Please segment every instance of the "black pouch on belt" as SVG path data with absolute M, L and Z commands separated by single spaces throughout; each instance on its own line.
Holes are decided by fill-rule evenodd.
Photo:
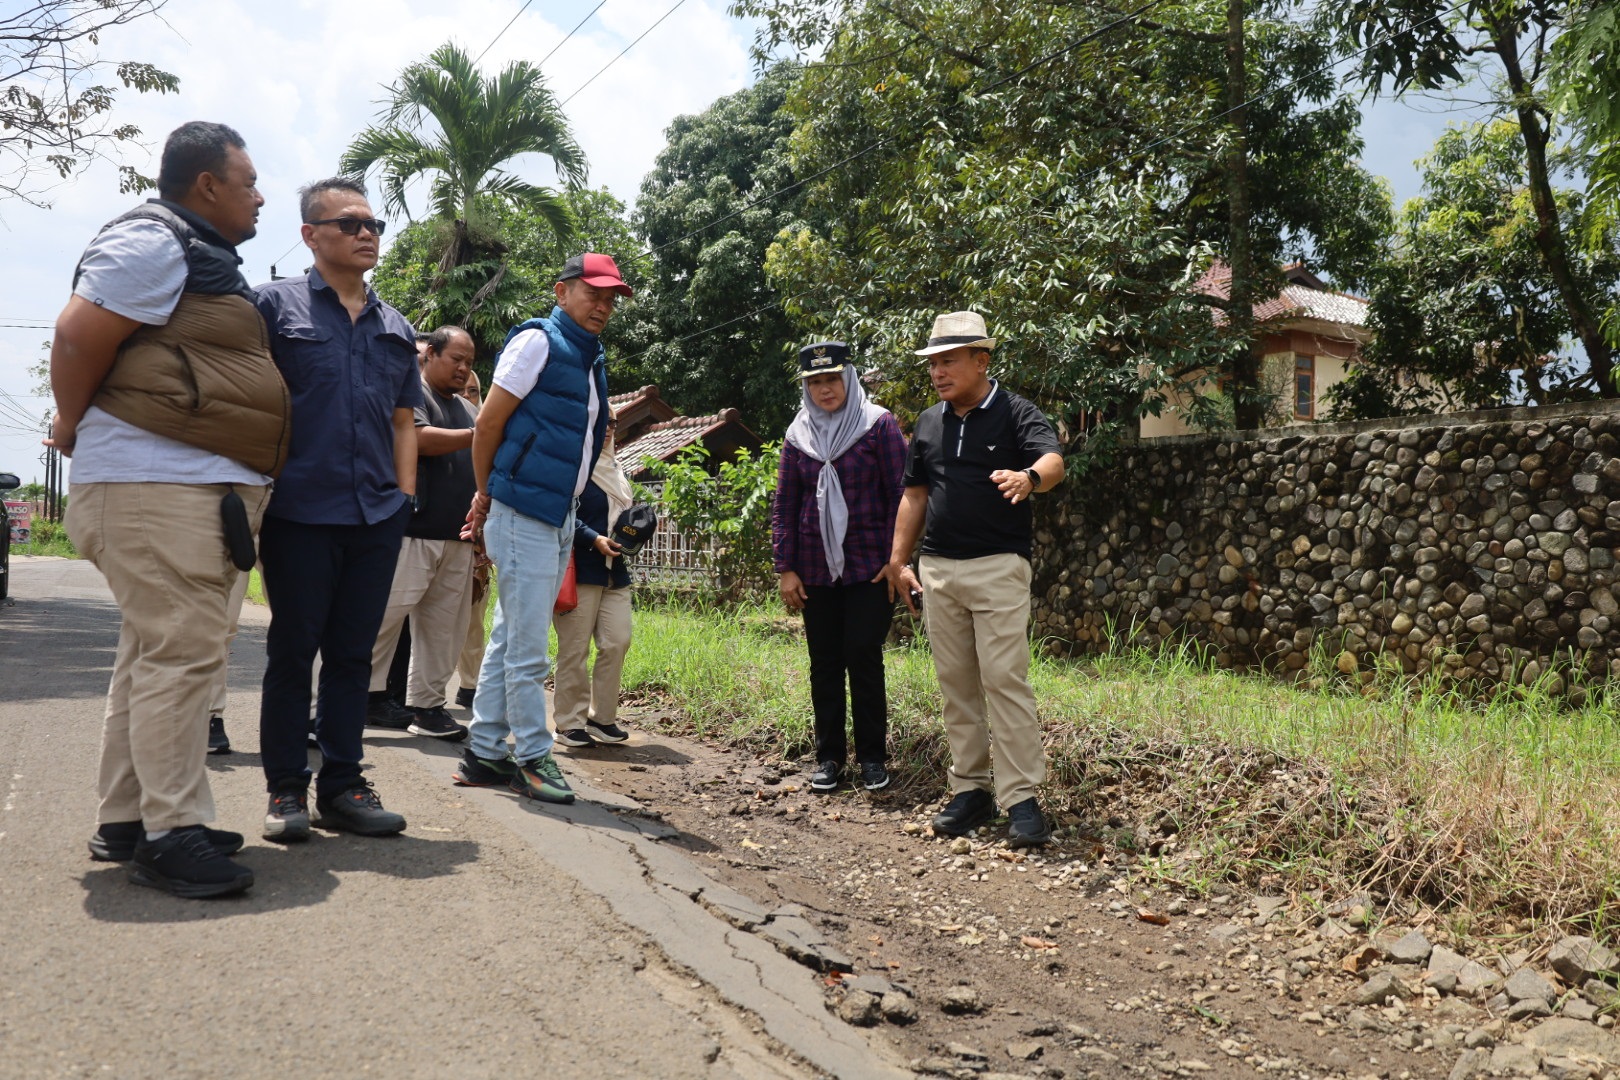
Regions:
M 221 502 L 221 510 L 225 543 L 232 563 L 242 572 L 250 571 L 256 563 L 256 552 L 252 530 L 244 502 L 234 490 L 228 490 Z

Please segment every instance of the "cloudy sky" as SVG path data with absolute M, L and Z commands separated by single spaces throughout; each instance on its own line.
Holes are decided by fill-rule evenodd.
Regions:
M 267 199 L 256 238 L 242 248 L 249 282 L 267 280 L 272 262 L 293 273 L 305 266 L 298 242 L 295 188 L 332 171 L 350 138 L 374 118 L 383 87 L 402 67 L 452 39 L 477 55 L 523 6 L 522 0 L 318 0 L 169 0 L 161 19 L 146 19 L 104 37 L 103 57 L 144 59 L 180 77 L 179 95 L 121 95 L 116 117 L 144 129 L 150 150 L 131 152 L 127 162 L 154 176 L 162 137 L 178 123 L 192 119 L 222 120 L 243 132 Z M 576 98 L 567 110 L 591 165 L 591 181 L 631 202 L 675 115 L 697 111 L 753 79 L 748 50 L 753 28 L 725 15 L 725 0 L 686 0 L 671 16 Z M 41 416 L 49 401 L 33 397 L 27 368 L 40 358 L 50 323 L 65 302 L 76 258 L 99 226 L 134 202 L 118 194 L 113 166 L 97 165 L 48 193 L 50 209 L 35 209 L 13 200 L 0 202 L 0 325 L 0 340 L 0 471 L 17 471 L 26 481 L 42 477 L 37 437 L 19 430 L 14 409 Z M 675 0 L 609 0 L 545 65 L 552 86 L 565 99 L 668 10 Z M 1445 118 L 1397 105 L 1379 105 L 1368 111 L 1366 165 L 1392 180 L 1399 200 L 1417 193 L 1411 161 L 1430 147 Z M 540 59 L 596 5 L 596 0 L 533 0 L 482 60 L 487 71 L 519 58 Z M 538 160 L 527 170 L 531 180 L 552 181 L 548 166 Z

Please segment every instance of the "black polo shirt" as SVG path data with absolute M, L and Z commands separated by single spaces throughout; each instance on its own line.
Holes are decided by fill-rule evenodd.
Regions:
M 1032 511 L 1029 499 L 1013 504 L 989 477 L 994 470 L 1025 470 L 1045 454 L 1061 452 L 1052 424 L 1033 403 L 1004 390 L 993 380 L 987 397 L 963 418 L 946 401 L 928 409 L 918 418 L 907 461 L 904 482 L 907 487 L 926 486 L 929 491 L 922 553 L 959 560 L 1013 552 L 1027 559 L 1031 556 Z

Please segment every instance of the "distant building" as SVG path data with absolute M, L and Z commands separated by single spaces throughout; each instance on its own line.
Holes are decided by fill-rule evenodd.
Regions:
M 644 482 L 652 478 L 641 462 L 648 457 L 661 461 L 673 461 L 688 445 L 701 444 L 709 450 L 713 462 L 729 460 L 742 448 L 757 453 L 763 441 L 743 424 L 736 409 L 730 408 L 706 416 L 682 417 L 662 399 L 657 386 L 649 385 L 632 392 L 610 396 L 609 401 L 619 419 L 619 431 L 616 452 L 621 465 L 632 479 Z
M 1320 417 L 1324 391 L 1342 381 L 1371 335 L 1367 329 L 1367 300 L 1334 290 L 1299 263 L 1281 269 L 1286 283 L 1278 295 L 1254 305 L 1258 351 L 1262 358 L 1259 385 L 1276 399 L 1266 426 L 1284 426 L 1309 423 Z M 1194 430 L 1186 424 L 1185 393 L 1171 393 L 1160 416 L 1143 416 L 1139 430 L 1142 437 L 1188 434 Z M 1194 285 L 1198 292 L 1225 298 L 1230 295 L 1230 268 L 1217 262 Z M 1216 312 L 1217 321 L 1224 321 L 1224 313 Z

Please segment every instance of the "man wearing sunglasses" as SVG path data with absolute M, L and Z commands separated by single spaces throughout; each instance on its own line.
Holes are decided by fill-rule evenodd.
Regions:
M 261 749 L 270 799 L 264 826 L 265 838 L 288 843 L 307 839 L 311 823 L 307 794 L 311 778 L 306 749 L 313 664 L 318 651 L 322 659 L 314 725 L 323 763 L 314 784 L 321 826 L 366 835 L 392 835 L 404 830 L 405 818 L 387 810 L 360 771 L 372 654 L 413 503 L 417 450 L 414 409 L 422 403 L 413 327 L 401 314 L 381 301 L 363 278 L 377 263 L 384 223 L 374 218 L 363 183 L 337 176 L 301 188 L 302 239 L 314 256 L 309 274 L 260 286 L 258 305 L 270 330 L 272 354 L 291 391 L 293 432 L 289 457 L 267 510 L 259 551 L 271 614 L 261 708 Z

